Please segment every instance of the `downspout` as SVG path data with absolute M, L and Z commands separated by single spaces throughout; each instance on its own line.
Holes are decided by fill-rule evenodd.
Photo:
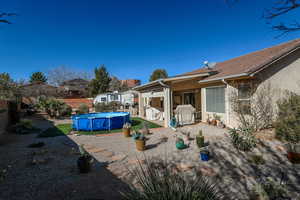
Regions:
M 230 104 L 229 97 L 230 99 L 229 94 L 229 89 L 228 85 L 229 86 L 228 82 L 224 79 L 220 80 L 226 85 L 226 91 L 225 98 L 226 96 L 225 101 L 226 101 L 225 104 L 226 106 L 225 108 L 226 122 L 227 127 L 230 123 L 229 110 L 230 112 Z

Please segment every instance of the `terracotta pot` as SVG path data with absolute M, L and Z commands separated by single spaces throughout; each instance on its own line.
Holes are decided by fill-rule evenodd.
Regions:
M 288 157 L 289 161 L 295 164 L 299 164 L 300 162 L 300 153 L 292 152 L 288 152 L 287 155 L 287 159 Z
M 217 120 L 213 119 L 211 123 L 212 123 L 212 125 L 216 126 L 217 124 Z
M 145 149 L 145 144 L 146 144 L 145 140 L 135 140 L 136 144 L 136 146 L 137 150 L 142 151 L 146 150 Z
M 124 136 L 126 137 L 130 137 L 131 136 L 130 133 L 131 129 L 129 128 L 124 128 L 123 131 Z

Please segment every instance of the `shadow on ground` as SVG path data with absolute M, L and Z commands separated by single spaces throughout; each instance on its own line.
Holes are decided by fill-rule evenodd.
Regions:
M 79 174 L 77 167 L 77 160 L 79 156 L 77 144 L 73 142 L 70 138 L 56 130 L 59 136 L 48 138 L 38 138 L 36 133 L 25 135 L 17 135 L 10 133 L 1 137 L 0 148 L 0 199 L 21 200 L 31 200 L 40 199 L 47 200 L 60 199 L 85 200 L 83 199 L 114 200 L 121 199 L 120 191 L 128 190 L 128 185 L 119 179 L 106 168 L 106 164 L 100 162 L 94 159 L 92 170 L 89 174 Z M 39 129 L 44 130 L 50 128 L 56 129 L 51 121 L 47 120 L 41 116 L 35 116 L 33 120 Z M 29 148 L 26 146 L 38 142 L 44 142 L 45 146 L 38 148 Z
M 295 199 L 299 198 L 300 190 L 300 171 L 299 173 L 300 166 L 291 164 L 287 159 L 285 153 L 280 151 L 268 141 L 261 142 L 256 149 L 256 152 L 248 153 L 236 150 L 232 145 L 221 141 L 220 142 L 211 144 L 209 149 L 213 149 L 213 160 L 209 164 L 217 173 L 215 177 L 215 181 L 219 190 L 229 198 L 240 199 L 247 199 L 254 185 L 264 180 L 268 177 L 271 177 L 279 182 L 281 181 L 287 185 L 288 192 L 291 197 L 290 199 Z M 257 165 L 249 161 L 250 155 L 254 155 L 262 155 L 266 163 L 262 165 Z

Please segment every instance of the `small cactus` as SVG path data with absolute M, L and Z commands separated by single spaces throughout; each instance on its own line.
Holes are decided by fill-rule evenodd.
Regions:
M 204 147 L 204 137 L 201 129 L 196 137 L 196 141 L 198 148 L 200 148 Z

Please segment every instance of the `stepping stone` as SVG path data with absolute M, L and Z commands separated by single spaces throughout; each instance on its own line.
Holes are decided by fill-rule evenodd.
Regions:
M 132 160 L 128 160 L 128 164 L 133 165 L 140 164 L 138 163 L 143 164 L 145 163 L 145 160 L 131 159 Z
M 195 167 L 193 164 L 189 163 L 181 163 L 177 165 L 177 168 L 181 171 L 186 171 L 190 170 Z
M 103 148 L 93 148 L 88 150 L 90 151 L 88 152 L 93 153 L 97 153 L 102 152 L 107 150 Z
M 276 149 L 282 152 L 285 152 L 286 151 L 284 147 L 282 145 L 278 145 L 277 144 Z
M 114 156 L 114 153 L 109 151 L 105 151 L 107 150 L 103 151 L 102 150 L 101 154 L 106 157 L 110 157 Z
M 115 155 L 111 157 L 111 160 L 114 161 L 118 161 L 123 160 L 126 156 L 127 158 L 127 156 L 123 154 L 118 154 L 120 155 Z
M 213 168 L 205 167 L 200 167 L 200 171 L 203 175 L 208 176 L 215 176 L 217 174 L 214 170 Z
M 84 144 L 84 146 L 83 144 L 84 149 L 88 150 L 96 148 L 95 146 L 89 145 Z

